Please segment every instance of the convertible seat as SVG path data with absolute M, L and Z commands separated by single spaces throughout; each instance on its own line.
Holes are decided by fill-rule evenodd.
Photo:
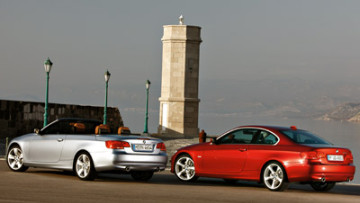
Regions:
M 110 133 L 110 129 L 109 125 L 103 124 L 99 124 L 101 125 L 96 126 L 95 130 L 95 134 L 108 134 Z
M 75 133 L 84 133 L 86 128 L 84 123 L 76 123 L 73 125 Z
M 129 128 L 124 126 L 122 126 L 118 128 L 118 134 L 121 135 L 127 135 L 131 134 L 131 132 Z
M 69 123 L 70 127 L 70 128 L 66 130 L 71 130 L 67 133 L 76 134 L 83 134 L 85 133 L 86 127 L 84 123 Z

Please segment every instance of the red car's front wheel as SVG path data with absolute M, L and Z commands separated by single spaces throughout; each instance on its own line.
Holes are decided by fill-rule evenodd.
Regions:
M 178 157 L 175 162 L 175 174 L 180 180 L 190 182 L 190 181 L 194 181 L 199 177 L 195 176 L 195 167 L 193 159 L 189 156 L 189 155 L 185 154 Z

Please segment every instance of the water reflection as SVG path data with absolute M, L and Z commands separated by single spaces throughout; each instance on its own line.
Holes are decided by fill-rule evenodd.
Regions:
M 218 135 L 231 128 L 241 125 L 269 125 L 290 126 L 295 125 L 300 129 L 304 129 L 310 131 L 315 134 L 338 146 L 349 148 L 353 154 L 355 166 L 360 167 L 360 124 L 334 121 L 325 121 L 309 119 L 289 119 L 270 117 L 256 117 L 252 116 L 244 117 L 234 115 L 228 116 L 207 115 L 201 114 L 199 120 L 199 128 L 205 129 L 208 134 L 213 135 Z M 360 173 L 356 173 L 353 183 L 360 183 Z

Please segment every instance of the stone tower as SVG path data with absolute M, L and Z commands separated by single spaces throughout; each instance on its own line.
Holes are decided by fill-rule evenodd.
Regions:
M 200 101 L 198 97 L 199 75 L 199 52 L 200 44 L 202 41 L 200 35 L 201 28 L 197 26 L 182 25 L 182 15 L 180 18 L 180 25 L 165 25 L 162 40 L 163 44 L 162 67 L 162 81 L 160 103 L 160 115 L 158 133 L 163 136 L 174 137 L 197 137 L 199 132 L 198 126 L 199 104 Z

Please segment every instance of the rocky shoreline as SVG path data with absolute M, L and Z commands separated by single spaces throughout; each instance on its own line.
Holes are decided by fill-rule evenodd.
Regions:
M 334 109 L 317 118 L 317 120 L 334 121 L 344 121 L 349 122 L 360 123 L 360 103 L 346 103 L 338 106 Z

